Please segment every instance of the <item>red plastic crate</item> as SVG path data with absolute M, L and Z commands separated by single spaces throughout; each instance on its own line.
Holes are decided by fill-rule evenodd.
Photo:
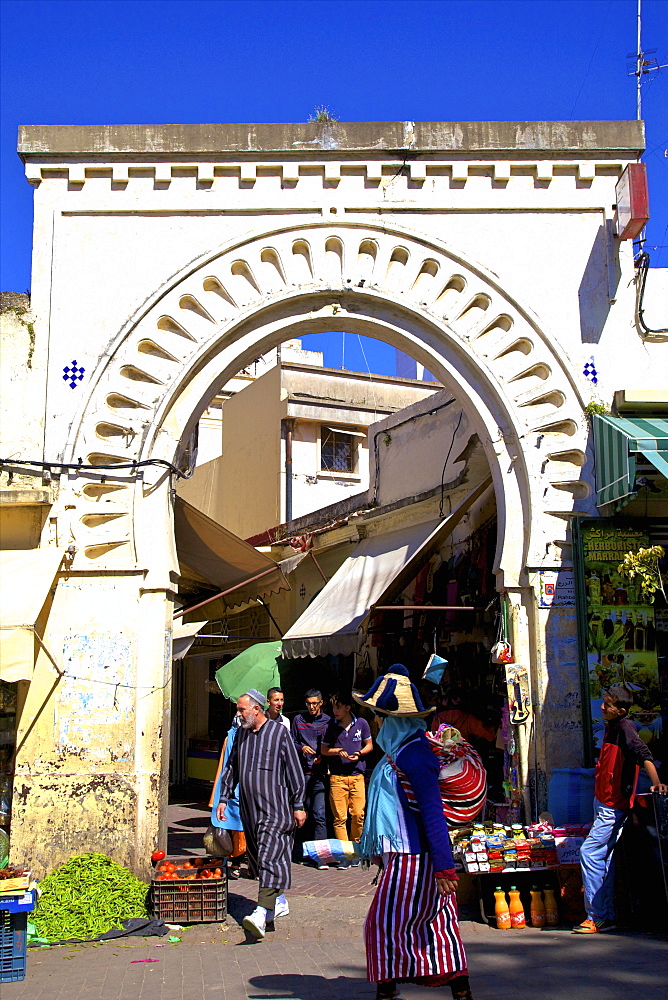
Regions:
M 154 873 L 151 886 L 151 906 L 154 918 L 170 923 L 186 924 L 223 921 L 227 915 L 227 872 L 225 859 L 205 859 L 207 868 L 221 868 L 225 871 L 221 879 L 180 879 L 158 880 L 159 871 Z M 172 863 L 178 866 L 175 874 L 192 875 L 193 869 L 179 869 L 179 863 L 189 859 L 172 859 Z

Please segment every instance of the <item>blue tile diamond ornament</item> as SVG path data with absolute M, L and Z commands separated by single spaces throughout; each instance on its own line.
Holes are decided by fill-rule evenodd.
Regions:
M 595 385 L 598 383 L 598 373 L 595 366 L 594 360 L 594 356 L 592 355 L 583 367 L 583 376 Z
M 71 364 L 63 368 L 63 380 L 69 383 L 69 384 L 72 389 L 76 388 L 84 376 L 85 368 L 77 365 L 76 358 Z

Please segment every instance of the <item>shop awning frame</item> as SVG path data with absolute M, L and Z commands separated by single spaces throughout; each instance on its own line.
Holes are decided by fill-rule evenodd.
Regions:
M 616 417 L 595 414 L 593 418 L 593 425 L 596 461 L 596 486 L 598 507 L 615 504 L 617 510 L 632 500 L 637 492 L 635 485 L 638 454 L 642 455 L 662 476 L 668 478 L 668 418 L 656 417 Z
M 44 651 L 58 673 L 62 672 L 45 646 L 42 638 L 37 632 L 35 626 L 65 554 L 64 548 L 49 547 L 39 549 L 17 550 L 4 550 L 0 552 L 0 680 L 11 683 L 21 680 L 32 680 L 35 660 L 35 640 Z
M 174 515 L 177 552 L 183 578 L 203 588 L 212 587 L 217 591 L 204 600 L 176 612 L 175 619 L 221 598 L 229 609 L 255 599 L 261 601 L 269 595 L 290 587 L 279 565 L 269 557 L 181 498 L 176 497 Z
M 401 592 L 417 574 L 422 566 L 441 545 L 471 507 L 491 485 L 493 479 L 489 476 L 466 496 L 449 516 L 439 521 L 414 525 L 363 540 L 322 589 L 310 605 L 283 637 L 283 655 L 286 659 L 336 654 L 347 655 L 359 650 L 362 627 L 376 607 L 390 603 L 391 596 Z
M 172 630 L 172 660 L 183 660 L 196 640 L 201 629 L 209 623 L 207 619 L 195 622 L 185 623 L 175 623 Z

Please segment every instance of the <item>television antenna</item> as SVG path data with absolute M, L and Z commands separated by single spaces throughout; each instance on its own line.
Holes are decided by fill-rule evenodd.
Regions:
M 642 0 L 637 1 L 637 52 L 627 53 L 627 67 L 629 71 L 628 76 L 636 76 L 636 102 L 637 120 L 642 120 L 642 90 L 643 78 L 664 68 L 668 68 L 668 63 L 660 65 L 656 56 L 657 49 L 643 50 L 641 37 L 642 29 Z

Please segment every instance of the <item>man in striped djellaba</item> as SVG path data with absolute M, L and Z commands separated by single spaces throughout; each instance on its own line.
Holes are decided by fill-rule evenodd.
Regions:
M 242 921 L 244 928 L 258 940 L 264 938 L 267 923 L 288 914 L 289 908 L 284 894 L 291 884 L 291 854 L 294 828 L 302 826 L 306 818 L 304 807 L 304 775 L 291 735 L 284 725 L 267 717 L 265 713 L 265 698 L 259 691 L 252 689 L 237 699 L 237 716 L 241 724 L 230 757 L 221 777 L 220 800 L 217 811 L 219 820 L 224 821 L 226 805 L 238 783 L 240 812 L 251 870 L 259 878 L 258 907 Z
M 399 980 L 435 987 L 448 987 L 456 1000 L 472 1000 L 466 955 L 460 936 L 455 891 L 457 879 L 439 784 L 439 763 L 426 738 L 426 719 L 434 709 L 425 709 L 404 665 L 395 663 L 365 694 L 354 693 L 355 701 L 372 709 L 382 723 L 376 741 L 386 755 L 375 769 L 369 786 L 366 819 L 358 853 L 367 859 L 382 860 L 383 869 L 365 924 L 368 981 L 377 982 L 377 1000 L 394 1000 Z

